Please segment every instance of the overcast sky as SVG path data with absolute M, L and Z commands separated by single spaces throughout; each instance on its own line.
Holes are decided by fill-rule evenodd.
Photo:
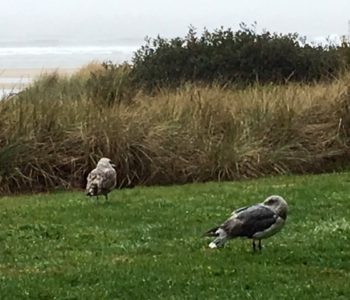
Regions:
M 159 34 L 164 37 L 171 37 L 185 34 L 190 23 L 201 30 L 205 26 L 210 29 L 216 28 L 222 25 L 236 29 L 241 21 L 248 23 L 258 21 L 258 29 L 266 28 L 271 31 L 284 32 L 296 32 L 311 37 L 347 34 L 347 23 L 350 18 L 350 0 L 249 0 L 244 1 L 224 0 L 148 0 L 141 1 L 130 0 L 0 0 L 0 39 L 54 38 L 83 39 L 109 38 L 142 38 L 147 35 L 153 37 Z

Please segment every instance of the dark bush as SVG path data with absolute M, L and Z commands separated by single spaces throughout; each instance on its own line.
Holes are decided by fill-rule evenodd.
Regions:
M 151 89 L 158 86 L 178 87 L 182 82 L 191 81 L 210 83 L 214 82 L 226 84 L 230 83 L 247 85 L 255 82 L 264 83 L 283 83 L 287 81 L 298 81 L 308 82 L 331 78 L 337 75 L 344 65 L 344 57 L 338 47 L 327 46 L 329 47 L 313 46 L 308 44 L 300 38 L 298 34 L 283 34 L 271 33 L 267 31 L 260 34 L 241 23 L 241 29 L 235 33 L 230 29 L 221 28 L 211 32 L 205 29 L 201 36 L 197 34 L 195 28 L 191 27 L 184 38 L 165 39 L 159 36 L 155 39 L 147 38 L 145 43 L 134 55 L 132 76 L 135 83 Z

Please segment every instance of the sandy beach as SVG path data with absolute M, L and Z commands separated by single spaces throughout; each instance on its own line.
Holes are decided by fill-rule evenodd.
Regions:
M 63 74 L 69 75 L 75 72 L 78 68 L 55 68 L 57 69 L 49 68 L 18 68 L 14 69 L 0 69 L 0 89 L 4 89 L 19 88 L 23 87 L 27 85 L 34 79 L 38 77 L 43 74 L 48 73 L 58 72 L 59 74 Z
M 66 75 L 70 75 L 75 72 L 78 68 L 17 68 L 11 69 L 0 69 L 0 100 L 4 96 L 9 94 L 18 92 L 24 88 L 41 75 L 48 73 L 58 72 L 59 74 Z
M 129 60 L 136 49 L 136 45 L 129 45 L 121 43 L 112 44 L 105 44 L 103 45 L 96 41 L 90 44 L 80 43 L 71 44 L 69 41 L 49 40 L 13 40 L 9 41 L 0 39 L 0 97 L 10 93 L 17 92 L 25 87 L 42 74 L 56 72 L 69 75 L 78 69 L 92 62 L 98 62 L 111 61 L 118 63 Z

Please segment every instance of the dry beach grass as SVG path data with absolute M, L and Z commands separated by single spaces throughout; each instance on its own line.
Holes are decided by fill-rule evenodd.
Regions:
M 131 91 L 124 89 L 122 73 L 115 78 L 120 84 L 113 95 L 117 95 L 120 101 L 107 103 L 89 91 L 91 76 L 90 67 L 95 73 L 104 71 L 91 65 L 69 77 L 52 74 L 43 76 L 18 96 L 0 102 L 0 193 L 36 190 L 47 190 L 59 186 L 81 187 L 84 183 L 83 179 L 99 157 L 104 156 L 112 158 L 117 165 L 119 186 L 183 183 L 197 181 L 224 180 L 251 178 L 273 174 L 323 172 L 347 168 L 349 164 L 350 96 L 349 91 L 349 75 L 344 75 L 330 83 L 252 86 L 245 89 L 233 89 L 213 85 L 205 86 L 188 84 L 176 90 L 162 89 L 152 95 L 140 91 Z

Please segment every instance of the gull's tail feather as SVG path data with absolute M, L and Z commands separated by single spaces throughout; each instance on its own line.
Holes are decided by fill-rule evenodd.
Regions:
M 220 227 L 221 226 L 217 226 L 209 230 L 205 233 L 204 234 L 203 236 L 217 236 L 220 234 L 217 232 Z
M 86 190 L 86 195 L 89 196 L 96 196 L 98 193 L 98 188 L 97 184 L 93 183 L 91 183 Z

